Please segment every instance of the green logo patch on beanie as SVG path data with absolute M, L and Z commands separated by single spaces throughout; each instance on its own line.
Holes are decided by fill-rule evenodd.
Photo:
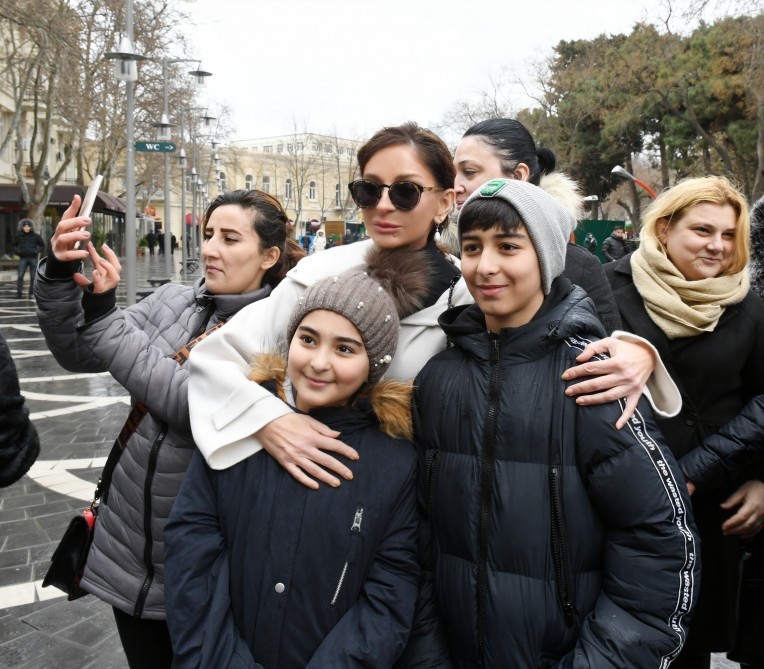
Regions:
M 482 186 L 480 191 L 480 195 L 486 197 L 492 197 L 506 185 L 507 180 L 503 179 L 493 179 Z

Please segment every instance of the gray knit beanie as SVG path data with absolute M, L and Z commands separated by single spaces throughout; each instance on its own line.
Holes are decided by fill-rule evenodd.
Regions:
M 482 185 L 468 197 L 461 209 L 459 219 L 463 216 L 472 201 L 480 199 L 498 198 L 507 201 L 517 210 L 529 234 L 539 260 L 543 290 L 545 295 L 549 293 L 553 282 L 564 270 L 568 242 L 577 224 L 574 215 L 539 187 L 527 182 L 508 179 L 494 179 Z
M 406 249 L 386 250 L 373 248 L 365 257 L 365 265 L 353 268 L 341 274 L 322 279 L 308 288 L 293 311 L 287 327 L 287 347 L 291 342 L 300 323 L 309 312 L 325 309 L 340 314 L 353 323 L 361 335 L 369 360 L 370 371 L 367 387 L 375 384 L 383 375 L 391 362 L 397 347 L 400 319 L 418 310 L 425 299 L 432 265 L 424 253 Z

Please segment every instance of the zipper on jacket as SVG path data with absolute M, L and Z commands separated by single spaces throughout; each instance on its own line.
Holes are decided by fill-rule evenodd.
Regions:
M 560 495 L 560 468 L 552 465 L 549 472 L 550 500 L 552 523 L 552 548 L 558 596 L 559 601 L 567 624 L 572 625 L 575 619 L 575 609 L 570 596 L 570 578 L 566 534 L 562 514 L 562 505 Z
M 334 594 L 330 603 L 331 608 L 335 606 L 342 588 L 350 564 L 354 561 L 357 538 L 360 534 L 363 517 L 363 507 L 359 506 L 355 512 L 353 521 L 350 530 L 351 535 L 350 542 L 347 554 Z
M 151 525 L 152 517 L 152 500 L 151 493 L 153 481 L 156 471 L 159 451 L 166 435 L 168 427 L 166 423 L 162 421 L 160 431 L 152 446 L 149 457 L 146 476 L 144 484 L 144 532 L 145 536 L 144 555 L 144 562 L 146 569 L 146 575 L 139 592 L 133 614 L 137 618 L 141 618 L 145 601 L 154 578 L 154 570 L 152 557 L 153 549 L 153 538 Z
M 481 461 L 479 551 L 477 570 L 478 605 L 477 610 L 477 631 L 479 656 L 483 657 L 485 650 L 485 627 L 486 611 L 488 534 L 493 486 L 493 477 L 495 462 L 495 435 L 499 404 L 500 388 L 500 363 L 499 339 L 494 337 L 491 343 L 490 362 L 490 375 L 488 393 L 488 408 L 483 436 L 483 452 Z
M 436 487 L 439 461 L 441 453 L 440 450 L 435 450 L 428 458 L 425 471 L 425 497 L 427 514 L 431 517 L 434 509 Z

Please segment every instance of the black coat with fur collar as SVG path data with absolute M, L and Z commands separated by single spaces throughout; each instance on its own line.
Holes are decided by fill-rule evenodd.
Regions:
M 658 423 L 672 452 L 681 463 L 685 455 L 691 468 L 697 466 L 698 450 L 703 441 L 740 413 L 748 401 L 764 391 L 764 304 L 752 291 L 738 304 L 727 307 L 713 332 L 670 340 L 650 318 L 633 281 L 630 255 L 617 262 L 606 265 L 605 270 L 612 287 L 625 329 L 643 337 L 653 344 L 681 392 L 683 407 L 675 418 L 658 419 Z M 722 510 L 720 504 L 744 481 L 757 475 L 761 471 L 745 469 L 728 473 L 722 484 L 710 490 L 699 489 L 692 499 L 695 516 L 701 538 L 701 554 L 704 567 L 700 597 L 688 645 L 695 651 L 720 651 L 729 648 L 733 619 L 739 542 L 735 536 L 722 536 L 721 525 L 733 512 Z

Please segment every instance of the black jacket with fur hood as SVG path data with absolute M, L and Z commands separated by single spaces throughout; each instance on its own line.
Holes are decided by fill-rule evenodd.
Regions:
M 385 380 L 374 387 L 371 398 L 360 398 L 352 408 L 322 408 L 309 414 L 341 433 L 344 442 L 358 451 L 361 460 L 348 463 L 355 477 L 336 489 L 324 486 L 312 491 L 296 481 L 264 450 L 225 470 L 211 470 L 198 452 L 193 458 L 165 531 L 167 618 L 175 654 L 173 667 L 275 669 L 363 667 L 389 669 L 402 651 L 411 628 L 418 585 L 416 498 L 416 454 L 410 443 L 383 433 L 381 426 L 394 433 L 410 430 L 410 384 Z M 272 377 L 280 387 L 285 361 L 261 355 L 253 365 L 251 377 L 262 383 Z

